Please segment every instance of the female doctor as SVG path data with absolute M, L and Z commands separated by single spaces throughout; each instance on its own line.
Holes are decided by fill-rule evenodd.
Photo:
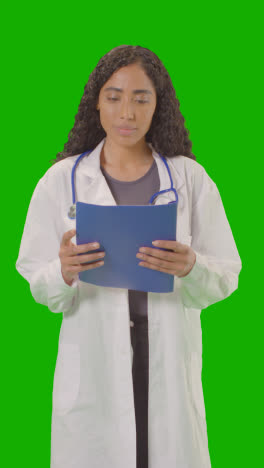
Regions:
M 63 312 L 52 394 L 51 468 L 210 468 L 205 411 L 201 378 L 202 359 L 201 310 L 227 297 L 237 289 L 241 262 L 217 187 L 191 152 L 191 143 L 171 80 L 163 64 L 153 52 L 139 46 L 119 46 L 103 56 L 92 73 L 85 88 L 68 142 L 36 186 L 30 202 L 16 266 L 17 270 L 28 282 L 35 301 L 46 306 L 54 313 Z M 107 251 L 102 255 L 95 251 L 101 244 L 76 245 L 76 221 L 69 208 L 74 202 L 71 183 L 72 169 L 80 154 L 85 152 L 76 167 L 74 195 L 78 201 L 101 205 L 146 205 L 155 193 L 154 204 L 165 204 L 175 200 L 174 187 L 178 196 L 176 241 L 161 240 L 151 248 L 142 246 L 137 254 L 139 268 L 148 268 L 174 276 L 174 290 L 170 293 L 154 293 L 99 286 L 79 281 L 78 272 L 103 266 Z

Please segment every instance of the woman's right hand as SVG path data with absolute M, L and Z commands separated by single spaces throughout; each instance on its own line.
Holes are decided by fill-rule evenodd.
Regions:
M 92 243 L 77 245 L 73 243 L 70 239 L 76 234 L 76 229 L 73 229 L 64 233 L 61 241 L 59 253 L 59 257 L 61 262 L 61 272 L 65 283 L 71 286 L 75 278 L 77 278 L 79 272 L 95 268 L 102 266 L 104 262 L 100 262 L 92 263 L 88 265 L 83 265 L 81 264 L 90 261 L 97 260 L 105 256 L 105 252 L 100 252 L 92 253 L 85 255 L 78 255 L 78 254 L 97 249 L 100 247 L 100 243 Z

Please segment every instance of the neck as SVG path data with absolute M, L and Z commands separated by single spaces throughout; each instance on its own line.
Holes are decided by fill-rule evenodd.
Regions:
M 132 146 L 121 146 L 112 140 L 108 140 L 107 137 L 101 152 L 101 165 L 104 166 L 104 165 L 121 168 L 120 169 L 124 168 L 143 166 L 153 160 L 152 151 L 151 149 L 145 141 L 140 141 Z

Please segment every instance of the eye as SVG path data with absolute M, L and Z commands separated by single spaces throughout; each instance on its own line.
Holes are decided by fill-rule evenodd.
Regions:
M 141 103 L 146 103 L 150 101 L 140 100 L 136 100 L 136 102 Z M 119 99 L 117 98 L 106 98 L 109 100 L 116 101 Z

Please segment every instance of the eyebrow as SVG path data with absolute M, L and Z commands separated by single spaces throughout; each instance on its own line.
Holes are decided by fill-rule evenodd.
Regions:
M 133 94 L 144 93 L 152 94 L 153 93 L 149 90 L 143 89 L 135 89 L 137 90 L 133 90 Z M 109 87 L 104 90 L 105 92 L 111 90 L 117 91 L 119 92 L 123 92 L 123 90 L 121 88 Z

